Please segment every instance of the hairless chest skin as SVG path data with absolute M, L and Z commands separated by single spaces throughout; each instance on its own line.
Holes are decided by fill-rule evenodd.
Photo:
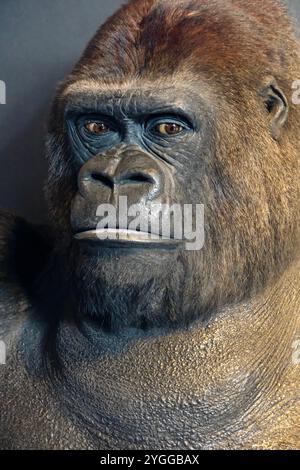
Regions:
M 300 75 L 300 50 L 288 14 L 279 1 L 209 0 L 130 0 L 99 29 L 71 74 L 60 85 L 52 106 L 46 140 L 46 156 L 49 168 L 45 191 L 49 209 L 49 225 L 35 226 L 2 210 L 0 214 L 0 339 L 6 350 L 6 363 L 0 366 L 0 449 L 188 449 L 298 449 L 300 445 L 300 369 L 298 347 L 300 340 L 300 190 L 299 149 L 300 108 L 292 101 L 292 84 Z M 191 206 L 204 207 L 203 241 L 190 250 L 187 231 L 179 238 L 177 216 Z M 162 217 L 171 216 L 169 233 L 157 223 L 150 239 L 149 222 L 159 204 L 163 204 Z M 123 200 L 130 208 L 137 207 L 142 225 L 136 228 L 122 215 Z M 100 228 L 99 215 L 102 207 L 115 213 L 116 225 L 109 218 Z M 194 234 L 199 235 L 198 219 L 193 212 Z

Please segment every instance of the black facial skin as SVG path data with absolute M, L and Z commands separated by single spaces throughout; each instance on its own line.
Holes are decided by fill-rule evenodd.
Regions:
M 67 124 L 74 161 L 81 165 L 78 180 L 79 193 L 75 197 L 72 210 L 72 225 L 75 233 L 81 232 L 85 229 L 96 229 L 96 211 L 99 204 L 111 203 L 117 207 L 119 196 L 127 196 L 128 206 L 139 203 L 142 211 L 150 209 L 152 203 L 188 203 L 189 188 L 182 191 L 182 186 L 186 186 L 184 179 L 194 161 L 195 149 L 199 144 L 200 134 L 200 124 L 183 108 L 178 108 L 162 100 L 155 103 L 148 102 L 141 96 L 129 99 L 111 96 L 110 98 L 103 97 L 103 102 L 98 104 L 96 113 L 77 114 L 67 113 Z M 88 131 L 86 127 L 89 122 L 104 123 L 108 130 L 102 135 L 96 135 Z M 174 135 L 162 134 L 157 128 L 168 124 L 180 125 L 180 132 Z

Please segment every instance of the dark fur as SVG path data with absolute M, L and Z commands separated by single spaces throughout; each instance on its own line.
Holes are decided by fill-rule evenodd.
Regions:
M 15 283 L 20 285 L 25 289 L 32 289 L 47 264 L 51 252 L 53 248 L 53 239 L 50 227 L 42 226 L 33 226 L 23 219 L 8 212 L 0 211 L 1 226 L 0 237 L 0 279 L 4 282 Z

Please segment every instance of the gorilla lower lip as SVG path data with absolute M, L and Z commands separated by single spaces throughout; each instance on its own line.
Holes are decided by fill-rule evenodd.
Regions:
M 74 235 L 74 239 L 81 241 L 89 241 L 102 243 L 109 242 L 133 243 L 148 244 L 158 244 L 162 243 L 173 244 L 177 244 L 181 242 L 181 240 L 178 240 L 151 233 L 125 229 L 95 229 L 78 233 Z

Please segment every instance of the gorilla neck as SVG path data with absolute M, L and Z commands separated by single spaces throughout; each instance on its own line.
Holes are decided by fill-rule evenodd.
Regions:
M 160 445 L 167 449 L 179 445 L 171 431 L 174 427 L 180 430 L 179 437 L 182 441 L 182 433 L 187 434 L 185 445 L 207 447 L 228 443 L 228 429 L 230 439 L 241 439 L 236 445 L 247 442 L 258 432 L 263 434 L 259 442 L 263 445 L 280 424 L 283 405 L 285 410 L 284 416 L 289 416 L 289 407 L 293 407 L 297 369 L 292 362 L 293 344 L 297 338 L 297 330 L 300 326 L 298 313 L 300 306 L 300 262 L 285 272 L 278 282 L 251 300 L 222 310 L 209 326 L 196 321 L 189 329 L 173 331 L 154 330 L 146 333 L 141 330 L 129 329 L 121 335 L 108 334 L 86 323 L 84 332 L 65 321 L 58 330 L 56 347 L 61 354 L 63 376 L 53 374 L 50 385 L 56 388 L 56 395 L 72 410 L 77 410 L 79 423 L 93 422 L 91 439 L 99 440 L 99 435 L 105 435 L 105 423 L 111 423 L 113 412 L 114 436 L 110 438 L 110 444 L 117 447 L 126 440 L 126 445 L 134 447 L 136 435 L 140 435 L 139 447 L 151 448 Z M 82 393 L 73 393 L 77 389 L 86 391 L 87 400 L 82 401 Z M 288 430 L 291 425 L 293 416 L 291 412 L 291 418 L 285 421 Z M 152 433 L 153 429 L 160 429 L 161 433 Z M 130 409 L 130 420 L 128 421 L 128 405 Z M 143 402 L 143 414 L 139 412 Z M 234 438 L 235 429 L 240 431 Z M 87 369 L 86 363 L 93 364 Z

